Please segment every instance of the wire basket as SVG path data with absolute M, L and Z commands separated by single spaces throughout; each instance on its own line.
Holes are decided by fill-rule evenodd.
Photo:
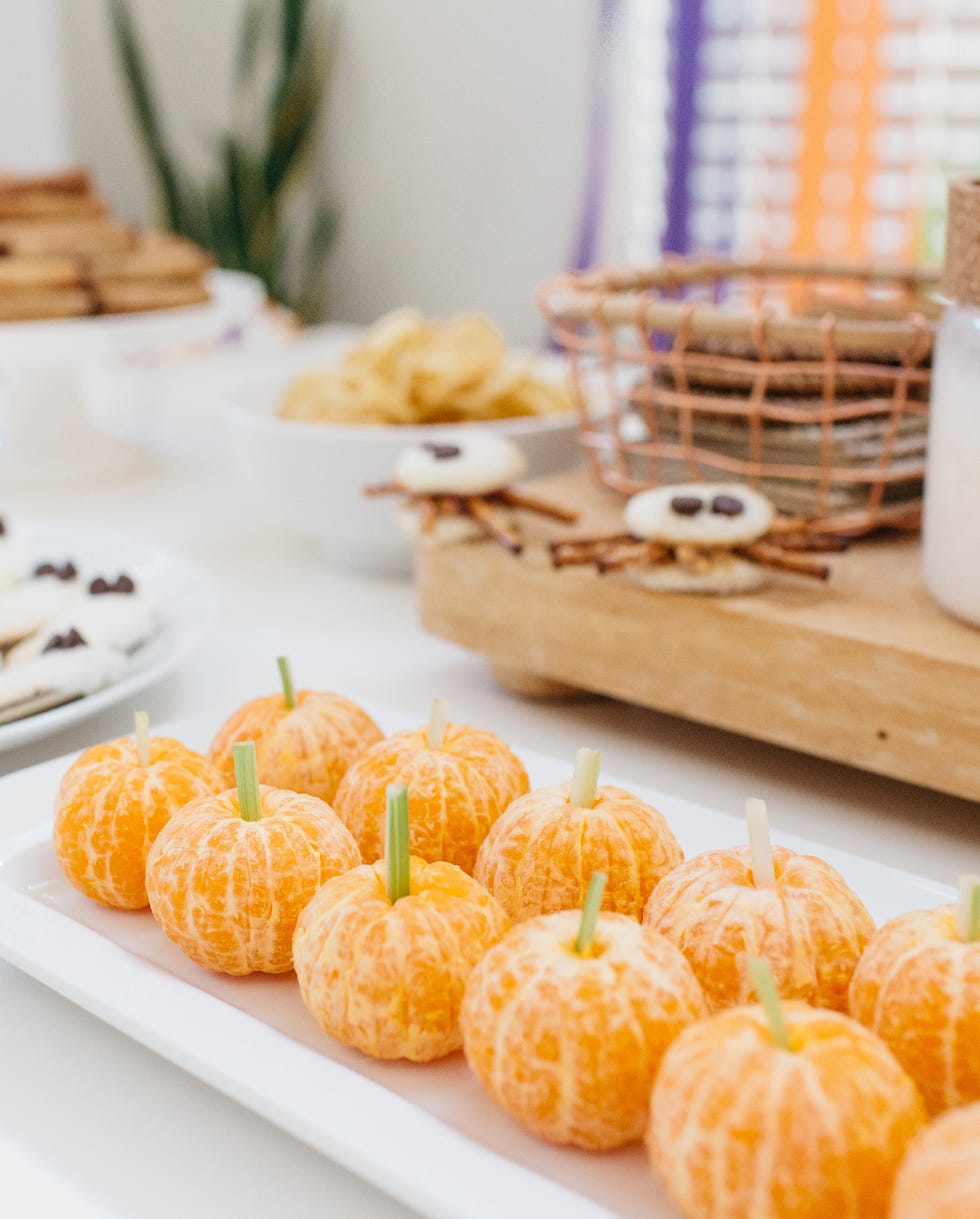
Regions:
M 762 489 L 786 515 L 812 520 L 827 531 L 856 536 L 881 527 L 916 529 L 920 524 L 934 323 L 939 308 L 931 294 L 935 275 L 923 270 L 676 258 L 646 270 L 573 272 L 544 283 L 539 292 L 539 307 L 570 359 L 573 395 L 581 417 L 580 437 L 591 475 L 602 484 L 626 495 L 657 485 L 686 481 L 741 481 Z

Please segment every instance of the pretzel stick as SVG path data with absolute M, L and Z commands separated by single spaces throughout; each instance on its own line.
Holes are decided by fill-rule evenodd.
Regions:
M 506 549 L 516 555 L 520 555 L 524 547 L 520 537 L 503 523 L 491 507 L 481 497 L 466 497 L 465 504 L 468 512 L 488 535 Z
M 792 572 L 796 574 L 807 576 L 826 581 L 830 574 L 830 568 L 798 553 L 785 552 L 774 546 L 762 542 L 735 548 L 734 553 L 764 567 Z
M 436 504 L 432 498 L 426 497 L 419 500 L 417 506 L 419 515 L 418 517 L 420 534 L 424 536 L 430 536 L 434 531 L 438 518 L 438 510 Z
M 552 566 L 559 569 L 565 566 L 576 565 L 586 565 L 597 561 L 602 551 L 602 542 L 591 543 L 592 548 L 578 547 L 567 551 L 560 547 L 553 544 L 550 548 Z
M 549 549 L 553 552 L 560 549 L 585 549 L 600 545 L 634 542 L 640 540 L 630 533 L 599 537 L 576 537 L 556 539 L 549 543 Z
M 596 567 L 601 574 L 622 569 L 637 563 L 644 563 L 653 566 L 669 561 L 671 557 L 671 549 L 657 544 L 643 541 L 617 546 L 596 556 Z
M 385 482 L 383 483 L 371 484 L 364 486 L 362 493 L 368 497 L 373 497 L 394 494 L 403 494 L 405 490 L 402 486 L 394 482 Z
M 532 512 L 567 523 L 572 524 L 578 520 L 579 513 L 526 494 L 506 489 L 499 493 L 498 499 L 508 506 Z
M 838 535 L 825 533 L 797 534 L 781 534 L 778 541 L 779 548 L 785 551 L 806 551 L 818 553 L 840 553 L 849 549 L 851 539 L 843 538 Z

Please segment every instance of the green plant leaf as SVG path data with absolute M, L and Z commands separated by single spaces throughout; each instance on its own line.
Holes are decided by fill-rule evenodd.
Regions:
M 256 65 L 258 51 L 261 41 L 265 23 L 264 19 L 268 10 L 265 0 L 249 0 L 243 15 L 235 69 L 235 85 L 240 88 L 248 81 Z
M 133 112 L 156 177 L 164 205 L 167 224 L 175 232 L 184 232 L 181 190 L 178 177 L 165 143 L 136 32 L 126 0 L 111 0 L 110 7 L 111 24 Z

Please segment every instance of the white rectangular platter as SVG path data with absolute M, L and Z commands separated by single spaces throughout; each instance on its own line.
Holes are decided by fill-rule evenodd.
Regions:
M 432 1219 L 521 1219 L 561 1213 L 564 1219 L 677 1219 L 638 1146 L 603 1156 L 547 1145 L 524 1131 L 485 1097 L 459 1053 L 437 1064 L 378 1063 L 327 1039 L 303 1007 L 293 975 L 228 978 L 198 968 L 164 937 L 148 912 L 107 911 L 76 892 L 63 879 L 50 843 L 51 813 L 58 783 L 70 759 L 60 759 L 0 780 L 0 808 L 13 796 L 36 809 L 37 829 L 0 844 L 0 955 L 46 985 Z M 952 889 L 816 843 L 778 834 L 775 842 L 822 856 L 838 868 L 880 922 L 903 911 L 937 905 L 955 898 Z M 687 855 L 745 841 L 742 820 L 634 783 L 633 789 L 665 813 Z M 518 748 L 535 787 L 567 778 L 571 763 Z M 161 729 L 202 750 L 220 717 L 197 717 Z M 386 732 L 409 726 L 413 718 L 389 709 L 368 707 Z M 739 809 L 744 793 L 732 792 L 732 810 Z M 651 773 L 656 774 L 656 753 L 651 750 Z M 779 809 L 770 810 L 777 828 Z

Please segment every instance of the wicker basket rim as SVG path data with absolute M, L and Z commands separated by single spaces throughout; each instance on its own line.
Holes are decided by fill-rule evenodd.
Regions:
M 648 329 L 677 333 L 683 328 L 692 338 L 719 337 L 731 341 L 779 344 L 801 357 L 836 358 L 869 355 L 919 363 L 930 355 L 934 325 L 924 315 L 913 313 L 900 320 L 864 320 L 826 315 L 777 315 L 766 311 L 664 299 L 651 295 L 652 291 L 723 279 L 758 276 L 846 278 L 925 289 L 938 284 L 938 272 L 915 266 L 889 267 L 870 264 L 830 264 L 783 261 L 731 261 L 672 258 L 652 267 L 635 269 L 600 268 L 584 272 L 567 272 L 543 283 L 538 292 L 541 311 L 552 323 L 589 321 L 606 325 L 642 325 Z

